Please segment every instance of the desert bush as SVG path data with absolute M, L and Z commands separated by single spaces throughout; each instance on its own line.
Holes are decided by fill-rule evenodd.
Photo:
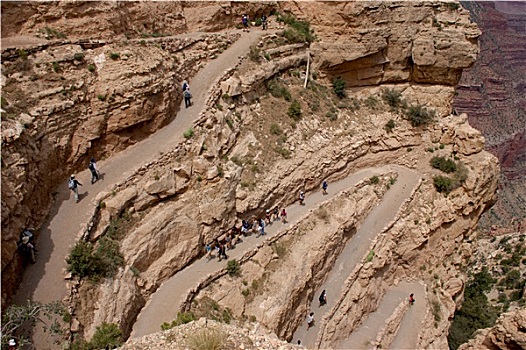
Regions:
M 239 276 L 241 272 L 241 268 L 239 263 L 237 260 L 233 259 L 227 262 L 227 266 L 226 269 L 229 275 L 233 277 L 234 276 Z
M 109 56 L 112 60 L 116 60 L 120 58 L 120 54 L 115 52 L 111 52 Z
M 271 94 L 271 95 L 277 98 L 283 98 L 287 101 L 291 101 L 291 96 L 290 92 L 287 88 L 287 87 L 280 83 L 275 79 L 269 80 L 266 85 L 267 89 Z
M 432 167 L 440 170 L 446 173 L 451 173 L 457 170 L 457 166 L 453 159 L 443 157 L 441 156 L 434 156 L 430 161 L 430 163 Z
M 287 115 L 295 121 L 299 121 L 301 118 L 302 114 L 301 107 L 300 103 L 296 100 L 293 100 L 287 112 Z
M 270 126 L 270 133 L 278 136 L 282 134 L 283 132 L 279 126 L 278 124 L 272 123 Z
M 368 254 L 366 258 L 366 262 L 371 262 L 373 259 L 375 255 L 375 251 L 373 250 L 371 250 Z
M 60 70 L 60 64 L 58 62 L 54 62 L 53 61 L 52 66 L 53 71 L 57 73 L 60 72 L 61 68 Z
M 388 132 L 392 132 L 393 128 L 394 130 L 395 124 L 395 123 L 393 119 L 391 119 L 385 124 L 384 129 Z
M 178 312 L 177 315 L 176 319 L 169 323 L 168 322 L 164 322 L 161 326 L 161 330 L 166 330 L 194 321 L 196 318 L 193 312 Z
M 378 184 L 379 182 L 379 177 L 375 175 L 376 176 L 373 176 L 369 179 L 371 184 Z
M 435 116 L 435 112 L 424 107 L 420 105 L 413 105 L 409 107 L 409 108 L 406 114 L 407 117 L 413 127 L 417 127 L 422 125 L 426 125 L 430 123 L 434 120 Z
M 99 262 L 95 261 L 93 254 L 94 249 L 92 244 L 84 241 L 80 241 L 75 244 L 71 250 L 69 255 L 66 259 L 67 266 L 67 270 L 72 273 L 72 275 L 80 277 L 85 277 L 98 274 L 100 267 Z
M 381 95 L 382 99 L 391 107 L 396 110 L 401 104 L 402 103 L 401 92 L 398 91 L 393 89 L 388 88 L 384 88 Z
M 494 307 L 490 305 L 485 293 L 489 291 L 494 283 L 494 280 L 488 271 L 487 267 L 484 267 L 482 271 L 474 275 L 472 279 L 469 281 L 464 294 L 465 299 L 460 310 L 455 313 L 449 330 L 448 339 L 449 348 L 455 350 L 462 344 L 472 338 L 476 330 L 486 328 L 493 326 L 500 312 Z
M 278 19 L 282 20 L 285 24 L 289 25 L 289 29 L 287 29 L 282 32 L 282 36 L 290 42 L 297 43 L 302 43 L 306 42 L 309 43 L 315 40 L 315 36 L 310 28 L 310 24 L 305 21 L 299 21 L 292 15 L 278 15 Z
M 190 128 L 184 132 L 183 135 L 185 139 L 190 139 L 194 134 L 194 129 L 192 128 Z
M 338 78 L 334 78 L 332 81 L 333 92 L 340 98 L 344 98 L 346 97 L 346 93 L 345 88 L 346 88 L 346 84 L 345 80 L 340 77 L 336 77 Z
M 223 348 L 224 344 L 225 334 L 213 328 L 204 328 L 199 330 L 188 335 L 187 341 L 188 345 L 191 350 L 219 350 Z
M 75 53 L 74 56 L 74 60 L 79 61 L 83 61 L 84 59 L 84 54 L 79 52 L 80 53 Z
M 438 175 L 433 178 L 433 182 L 435 189 L 439 192 L 445 192 L 445 193 L 449 192 L 454 189 L 454 181 L 450 178 L 446 176 Z
M 109 323 L 103 322 L 101 325 L 96 327 L 96 330 L 89 344 L 90 349 L 113 349 L 119 347 L 123 342 L 122 336 L 122 332 L 118 325 L 113 323 Z
M 96 66 L 92 64 L 91 64 L 87 66 L 88 70 L 88 71 L 92 73 L 96 71 Z

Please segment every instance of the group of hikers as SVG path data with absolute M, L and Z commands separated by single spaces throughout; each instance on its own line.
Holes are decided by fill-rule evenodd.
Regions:
M 76 178 L 75 174 L 72 174 L 69 179 L 68 182 L 68 188 L 72 191 L 73 191 L 75 199 L 75 202 L 79 202 L 80 199 L 78 186 L 83 186 Z M 91 184 L 93 184 L 98 181 L 101 177 L 99 170 L 97 168 L 96 162 L 95 158 L 91 158 L 91 159 L 88 165 L 88 169 L 90 170 L 92 176 L 91 180 Z
M 249 31 L 249 18 L 248 14 L 243 14 L 241 19 L 242 21 L 242 25 L 243 31 Z M 268 20 L 266 15 L 264 13 L 260 18 L 261 22 L 262 30 L 267 30 L 268 26 Z

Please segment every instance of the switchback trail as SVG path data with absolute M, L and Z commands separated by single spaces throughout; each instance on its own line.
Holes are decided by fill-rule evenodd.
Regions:
M 314 295 L 315 297 L 311 303 L 310 310 L 315 313 L 315 322 L 318 322 L 314 327 L 307 329 L 306 318 L 303 323 L 296 331 L 293 338 L 294 342 L 299 338 L 304 346 L 311 348 L 315 345 L 320 329 L 320 324 L 325 312 L 329 311 L 334 306 L 341 295 L 342 288 L 346 280 L 355 268 L 368 253 L 372 240 L 394 219 L 404 201 L 409 198 L 413 190 L 419 181 L 420 175 L 413 171 L 403 167 L 397 166 L 393 166 L 398 171 L 398 177 L 396 181 L 384 195 L 379 205 L 372 210 L 353 236 L 347 243 L 344 249 L 337 259 L 333 268 L 324 283 Z M 321 307 L 317 298 L 323 290 L 327 290 L 327 304 Z
M 84 185 L 79 188 L 81 201 L 76 203 L 67 186 L 67 179 L 56 189 L 55 204 L 51 210 L 47 220 L 42 226 L 38 235 L 37 246 L 39 250 L 36 264 L 28 267 L 22 276 L 20 285 L 13 298 L 13 304 L 23 304 L 28 300 L 45 303 L 62 299 L 68 294 L 64 280 L 65 258 L 69 253 L 70 248 L 78 239 L 78 233 L 88 221 L 96 202 L 95 198 L 100 192 L 110 191 L 113 186 L 123 181 L 140 167 L 154 160 L 163 152 L 170 151 L 183 140 L 183 132 L 192 126 L 204 109 L 209 90 L 217 79 L 236 64 L 241 56 L 248 52 L 249 47 L 265 32 L 253 30 L 248 33 L 242 33 L 240 38 L 214 60 L 210 62 L 189 81 L 193 94 L 194 105 L 186 110 L 182 104 L 176 118 L 169 124 L 146 139 L 107 159 L 97 163 L 104 178 L 93 185 L 90 184 L 91 175 L 87 169 L 77 174 L 77 179 Z M 38 349 L 46 348 L 37 344 Z M 173 82 L 179 86 L 180 82 Z M 34 340 L 38 341 L 36 335 Z
M 391 211 L 397 212 L 399 206 L 398 202 L 392 205 L 391 201 L 396 200 L 402 202 L 409 196 L 414 184 L 418 182 L 418 175 L 406 168 L 394 165 L 375 168 L 369 168 L 361 170 L 329 185 L 328 194 L 324 195 L 319 191 L 307 194 L 305 204 L 301 207 L 298 202 L 290 205 L 287 209 L 289 223 L 284 225 L 280 221 L 266 227 L 267 236 L 256 238 L 254 235 L 244 238 L 242 243 L 233 250 L 228 251 L 229 259 L 238 259 L 246 252 L 253 249 L 265 239 L 273 236 L 297 222 L 310 211 L 316 209 L 324 201 L 331 199 L 340 192 L 353 186 L 360 181 L 393 170 L 397 171 L 399 175 L 397 183 L 385 195 L 388 199 L 383 200 L 389 202 L 382 207 L 386 211 L 385 206 L 395 206 Z M 202 258 L 179 272 L 163 283 L 151 297 L 139 315 L 131 333 L 131 337 L 139 337 L 160 331 L 162 322 L 171 322 L 176 316 L 189 290 L 195 287 L 205 277 L 224 268 L 226 263 L 219 263 L 214 260 L 207 262 L 206 258 Z M 381 228 L 387 224 L 392 218 L 381 213 L 368 220 L 373 220 L 376 225 Z M 370 243 L 364 239 L 369 236 L 364 235 L 363 239 L 358 237 L 352 244 L 363 245 L 366 252 Z M 363 257 L 362 248 L 355 255 L 356 262 L 352 267 Z

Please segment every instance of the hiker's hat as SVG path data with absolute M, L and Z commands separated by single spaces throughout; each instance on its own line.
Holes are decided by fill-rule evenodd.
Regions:
M 74 177 L 75 179 L 75 175 L 73 174 L 69 177 L 73 179 Z

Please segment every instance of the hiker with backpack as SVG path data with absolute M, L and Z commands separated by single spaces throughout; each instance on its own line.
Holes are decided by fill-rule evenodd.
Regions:
M 96 163 L 95 158 L 91 158 L 88 168 L 90 171 L 92 175 L 91 182 L 91 184 L 93 184 L 97 181 L 99 180 L 100 176 L 99 172 L 96 166 Z
M 75 179 L 75 175 L 73 173 L 68 181 L 68 188 L 74 192 L 75 200 L 76 204 L 77 203 L 79 202 L 79 197 L 78 188 L 79 184 L 81 187 L 82 185 L 79 181 Z
M 192 96 L 190 92 L 189 85 L 183 93 L 185 105 L 185 108 L 187 108 L 192 105 L 192 101 L 191 100 Z
M 245 14 L 242 16 L 242 20 L 243 30 L 244 31 L 248 32 L 249 31 L 248 26 L 248 16 L 249 15 Z

